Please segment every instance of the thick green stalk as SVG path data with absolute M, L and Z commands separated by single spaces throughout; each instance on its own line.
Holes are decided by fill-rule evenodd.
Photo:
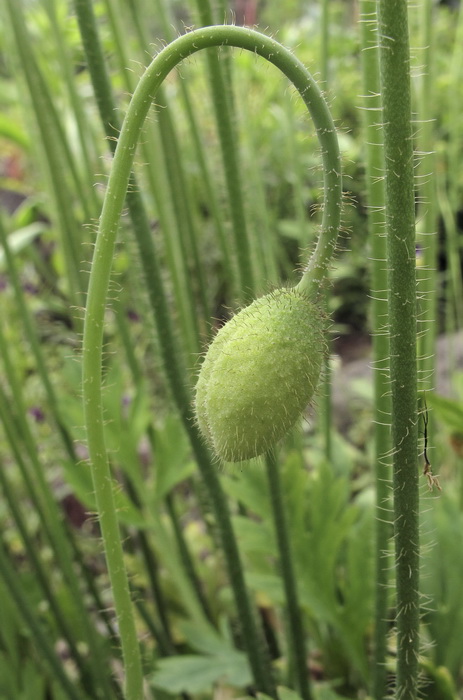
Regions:
M 103 51 L 91 2 L 87 0 L 74 0 L 74 4 L 89 70 L 102 123 L 112 152 L 116 147 L 116 139 L 120 126 L 116 117 L 117 112 L 108 75 L 105 66 Z M 150 222 L 135 178 L 132 175 L 126 199 L 130 217 L 137 243 L 151 305 L 156 315 L 156 323 L 163 329 L 170 324 L 170 320 L 167 299 L 162 280 L 160 264 L 153 243 Z M 172 329 L 166 334 L 163 330 L 162 345 L 166 347 L 166 356 L 171 357 L 165 368 L 168 375 L 170 367 L 175 368 L 175 376 L 181 386 L 186 379 L 186 371 L 185 362 L 175 338 L 175 334 Z M 171 260 L 177 258 L 179 254 L 176 248 L 170 251 Z M 171 222 L 167 207 L 162 220 L 166 222 Z M 180 300 L 185 298 L 184 289 L 179 294 Z M 169 265 L 170 269 L 177 270 L 174 262 Z M 158 203 L 163 202 L 164 187 Z M 172 228 L 167 224 L 167 230 Z
M 295 673 L 297 678 L 298 689 L 303 700 L 311 700 L 312 695 L 310 689 L 307 652 L 305 640 L 302 611 L 300 607 L 296 580 L 291 549 L 291 544 L 288 532 L 287 521 L 282 494 L 282 487 L 279 470 L 280 469 L 275 452 L 271 450 L 266 456 L 267 474 L 280 562 L 280 567 L 285 593 L 289 628 L 291 639 L 290 649 L 294 658 Z
M 390 515 L 390 484 L 391 474 L 390 463 L 386 456 L 390 450 L 390 406 L 388 369 L 389 349 L 389 339 L 386 331 L 388 314 L 385 222 L 384 164 L 383 141 L 381 123 L 381 107 L 379 65 L 376 25 L 376 0 L 362 0 L 360 7 L 361 23 L 364 124 L 364 141 L 366 145 L 366 174 L 369 232 L 371 251 L 371 321 L 373 338 L 374 402 L 376 521 L 375 534 L 375 607 L 374 648 L 371 679 L 371 691 L 374 698 L 380 700 L 385 697 L 387 690 L 387 669 L 386 664 L 389 596 L 388 589 L 390 562 L 388 558 L 388 543 L 392 533 L 392 524 L 388 522 Z
M 415 266 L 415 237 L 414 164 L 411 122 L 410 79 L 407 1 L 403 0 L 378 0 L 378 28 L 380 44 L 380 68 L 383 111 L 386 190 L 386 213 L 390 355 L 394 513 L 397 603 L 397 680 L 396 695 L 401 700 L 415 700 L 417 696 L 419 641 L 419 486 L 417 454 L 416 291 Z

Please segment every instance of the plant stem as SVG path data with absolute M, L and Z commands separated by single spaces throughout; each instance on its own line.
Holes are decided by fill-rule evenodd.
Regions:
M 113 495 L 112 479 L 106 453 L 102 407 L 101 369 L 104 316 L 116 236 L 129 181 L 134 156 L 141 129 L 156 93 L 165 77 L 183 59 L 201 49 L 225 44 L 239 47 L 259 54 L 277 66 L 295 85 L 311 113 L 322 148 L 325 180 L 325 203 L 323 237 L 315 252 L 311 269 L 313 287 L 318 288 L 315 279 L 321 280 L 328 264 L 328 252 L 333 252 L 339 225 L 340 197 L 339 153 L 333 124 L 328 109 L 310 74 L 292 54 L 272 39 L 248 29 L 218 26 L 197 30 L 179 38 L 163 49 L 154 59 L 138 83 L 121 129 L 106 192 L 95 249 L 88 293 L 83 346 L 83 386 L 88 442 L 98 508 L 120 628 L 126 671 L 127 695 L 136 699 L 141 687 L 140 660 Z M 275 694 L 267 660 L 262 646 L 246 589 L 239 553 L 229 517 L 228 506 L 214 466 L 193 422 L 190 396 L 185 384 L 183 371 L 178 371 L 177 356 L 171 321 L 164 301 L 159 270 L 153 269 L 150 276 L 149 290 L 156 313 L 166 372 L 208 488 L 221 534 L 231 580 L 243 631 L 243 641 L 246 647 L 257 688 L 271 695 Z
M 320 405 L 320 426 L 323 439 L 325 459 L 330 463 L 332 456 L 332 404 L 331 365 L 331 347 L 329 347 L 323 362 L 322 387 L 322 399 Z M 320 56 L 320 76 L 323 89 L 327 92 L 329 79 L 329 42 L 330 36 L 329 13 L 329 0 L 322 0 L 321 7 Z M 328 289 L 324 289 L 323 302 L 325 311 L 328 311 L 329 300 L 328 293 Z
M 383 109 L 386 192 L 387 265 L 389 277 L 388 287 L 392 418 L 392 437 L 395 545 L 397 601 L 397 679 L 396 696 L 402 700 L 415 700 L 417 693 L 419 642 L 419 503 L 417 453 L 416 291 L 415 268 L 415 217 L 412 132 L 411 124 L 410 76 L 407 4 L 406 0 L 378 0 L 378 23 L 380 46 L 380 68 Z
M 289 626 L 292 644 L 289 645 L 294 658 L 299 691 L 303 700 L 311 700 L 307 655 L 302 618 L 302 612 L 300 608 L 290 540 L 288 533 L 287 522 L 282 495 L 282 487 L 279 470 L 280 468 L 275 453 L 272 449 L 266 456 L 267 474 L 280 561 L 280 566 L 285 592 Z
M 225 68 L 218 61 L 217 51 L 209 50 L 207 54 L 207 61 L 216 122 L 218 130 L 225 176 L 229 195 L 229 204 L 235 242 L 235 250 L 238 261 L 239 283 L 241 302 L 252 298 L 255 288 L 255 278 L 250 251 L 250 238 L 247 225 L 242 187 L 240 159 L 236 133 L 235 122 L 233 118 L 233 103 L 230 80 Z M 210 0 L 196 0 L 200 21 L 203 26 L 213 26 L 213 18 Z
M 383 139 L 381 124 L 381 108 L 379 62 L 376 27 L 376 0 L 362 0 L 360 7 L 361 17 L 362 70 L 363 76 L 364 136 L 366 151 L 369 235 L 371 243 L 371 320 L 373 339 L 374 393 L 375 473 L 376 509 L 375 544 L 375 604 L 374 649 L 372 664 L 371 691 L 376 700 L 384 699 L 387 689 L 387 673 L 386 662 L 388 623 L 387 617 L 389 598 L 388 589 L 390 562 L 388 542 L 392 534 L 392 525 L 388 521 L 391 509 L 390 498 L 390 484 L 391 474 L 390 461 L 386 456 L 390 450 L 390 407 L 388 366 L 389 352 L 389 340 L 386 330 L 388 318 L 386 248 L 384 204 L 385 204 Z
M 420 15 L 422 23 L 421 43 L 423 55 L 418 118 L 421 123 L 418 136 L 419 158 L 418 171 L 419 185 L 418 192 L 420 204 L 419 215 L 420 227 L 418 240 L 422 248 L 418 253 L 418 263 L 424 275 L 419 279 L 420 299 L 418 315 L 420 322 L 419 344 L 418 348 L 420 389 L 425 390 L 434 390 L 436 340 L 438 329 L 436 321 L 438 295 L 436 294 L 437 280 L 436 266 L 438 245 L 437 226 L 437 186 L 434 176 L 436 159 L 434 151 L 435 133 L 433 116 L 434 112 L 434 74 L 433 46 L 434 4 L 433 0 L 425 0 L 420 6 Z

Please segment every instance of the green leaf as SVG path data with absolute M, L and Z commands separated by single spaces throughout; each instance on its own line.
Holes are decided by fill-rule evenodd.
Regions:
M 237 653 L 230 641 L 217 633 L 214 627 L 205 621 L 203 625 L 194 620 L 194 622 L 186 621 L 181 624 L 181 628 L 189 645 L 195 650 L 210 655 Z
M 235 516 L 233 519 L 234 528 L 241 545 L 243 552 L 250 553 L 260 553 L 269 556 L 274 556 L 276 550 L 275 537 L 273 532 L 270 528 L 271 523 L 267 520 L 266 522 L 257 522 L 244 516 Z
M 9 140 L 15 143 L 22 148 L 28 149 L 30 143 L 29 138 L 23 127 L 19 123 L 17 118 L 8 116 L 5 114 L 0 114 L 0 136 Z
M 278 687 L 278 693 L 280 700 L 301 700 L 301 696 L 293 690 L 290 689 L 285 687 Z
M 438 418 L 452 431 L 459 433 L 463 433 L 463 404 L 460 402 L 440 396 L 432 392 L 426 392 L 426 402 L 428 406 L 432 408 Z
M 222 682 L 235 687 L 243 687 L 252 682 L 247 657 L 242 653 L 235 651 L 230 651 L 226 653 L 204 656 L 192 655 L 166 658 L 159 661 L 157 669 L 150 679 L 151 685 L 171 693 L 179 693 L 186 692 L 190 694 L 204 692 L 209 692 L 214 684 Z
M 281 578 L 279 576 L 271 574 L 250 573 L 246 575 L 246 580 L 249 586 L 254 590 L 264 594 L 275 604 L 280 606 L 284 605 L 286 601 Z
M 253 460 L 242 469 L 236 478 L 232 478 L 224 479 L 224 485 L 228 494 L 244 505 L 249 511 L 261 517 L 264 521 L 271 518 L 271 511 L 267 480 L 262 462 L 258 460 Z
M 39 235 L 43 233 L 48 227 L 46 224 L 39 222 L 35 222 L 23 228 L 16 230 L 8 236 L 8 243 L 12 254 L 17 253 L 29 245 L 30 242 Z M 5 255 L 3 246 L 0 246 L 0 269 L 3 269 L 5 262 Z
M 190 447 L 180 420 L 174 415 L 168 415 L 162 425 L 155 426 L 156 477 L 155 494 L 157 500 L 161 500 L 179 483 L 190 476 L 196 468 L 196 464 L 189 458 Z
M 76 496 L 90 512 L 97 512 L 92 479 L 89 465 L 81 463 L 77 465 L 73 462 L 64 462 L 65 473 L 66 481 L 71 485 Z M 140 528 L 147 528 L 147 523 L 144 517 L 124 492 L 119 490 L 114 490 L 114 497 L 118 518 L 121 523 Z
M 314 700 L 347 700 L 345 696 L 340 695 L 332 689 L 330 685 L 326 683 L 321 684 L 314 685 Z M 366 697 L 365 700 L 372 700 Z

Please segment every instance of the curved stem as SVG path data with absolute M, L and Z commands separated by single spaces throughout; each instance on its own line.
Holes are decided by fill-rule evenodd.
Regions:
M 252 30 L 230 26 L 216 26 L 197 30 L 179 38 L 163 49 L 154 59 L 139 82 L 131 101 L 122 127 L 105 196 L 95 248 L 88 292 L 83 345 L 83 391 L 88 444 L 98 509 L 119 626 L 126 673 L 126 697 L 133 700 L 142 696 L 142 677 L 140 657 L 113 495 L 113 485 L 105 447 L 101 381 L 102 345 L 105 309 L 115 241 L 140 132 L 156 93 L 163 80 L 180 61 L 203 48 L 225 45 L 246 49 L 262 56 L 279 68 L 294 84 L 310 111 L 321 146 L 324 169 L 324 212 L 321 236 L 300 285 L 309 290 L 318 290 L 335 246 L 339 226 L 341 201 L 340 158 L 334 126 L 328 109 L 311 75 L 293 55 L 272 39 Z M 241 621 L 246 628 L 244 635 L 256 683 L 262 691 L 272 694 L 272 683 L 256 656 L 255 625 L 250 618 L 249 603 L 237 607 L 249 619 Z M 226 508 L 222 515 L 221 530 L 228 535 L 229 569 L 236 571 L 240 563 L 230 524 Z M 182 400 L 178 401 L 185 419 L 190 417 L 185 387 L 176 386 L 183 381 L 181 377 L 171 379 Z M 238 604 L 246 599 L 243 575 L 239 571 L 233 586 L 240 584 L 240 595 L 236 595 Z M 206 472 L 217 494 L 217 479 L 211 466 Z M 216 507 L 216 516 L 222 508 Z

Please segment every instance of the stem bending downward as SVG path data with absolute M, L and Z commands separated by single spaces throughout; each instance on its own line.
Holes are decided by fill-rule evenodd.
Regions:
M 127 111 L 116 150 L 104 202 L 95 249 L 88 293 L 83 346 L 83 390 L 88 443 L 98 510 L 118 620 L 126 672 L 126 698 L 138 700 L 142 697 L 142 678 L 141 663 L 113 495 L 113 485 L 105 447 L 101 389 L 101 369 L 104 316 L 116 236 L 128 185 L 135 152 L 143 123 L 162 81 L 181 60 L 203 48 L 225 45 L 246 49 L 262 56 L 275 65 L 293 82 L 308 108 L 313 119 L 322 150 L 324 181 L 324 213 L 320 238 L 301 282 L 300 287 L 317 290 L 324 277 L 335 246 L 339 227 L 341 204 L 340 158 L 335 131 L 329 111 L 311 75 L 293 55 L 272 39 L 252 30 L 229 26 L 197 30 L 181 37 L 170 44 L 157 55 L 139 82 Z M 243 626 L 243 635 L 257 688 L 274 695 L 273 684 L 259 651 L 258 637 L 245 591 L 243 574 L 224 498 L 208 459 L 204 459 L 203 475 L 210 491 L 215 492 L 213 506 L 224 540 L 224 547 L 238 610 Z M 195 450 L 199 453 L 201 449 L 190 420 L 189 402 L 180 378 L 174 379 L 170 370 L 170 380 Z

